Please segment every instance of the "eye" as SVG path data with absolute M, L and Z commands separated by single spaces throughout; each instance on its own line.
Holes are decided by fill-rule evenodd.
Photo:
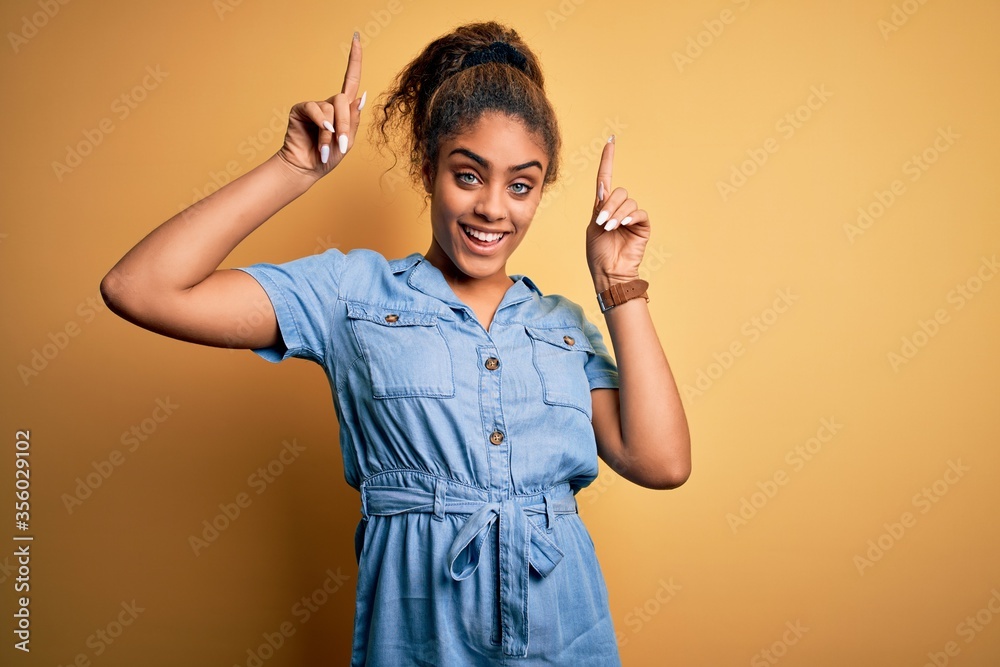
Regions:
M 475 183 L 478 178 L 475 173 L 466 171 L 467 172 L 456 172 L 455 177 L 462 183 L 468 184 L 470 185 Z M 472 180 L 465 180 L 465 176 L 471 177 Z
M 522 182 L 518 182 L 511 185 L 512 189 L 517 187 L 524 188 L 519 190 L 515 190 L 515 194 L 521 195 L 525 195 L 529 193 L 534 187 Z

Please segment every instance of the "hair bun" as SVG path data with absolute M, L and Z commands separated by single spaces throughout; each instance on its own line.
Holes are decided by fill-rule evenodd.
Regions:
M 522 71 L 527 71 L 527 59 L 515 48 L 506 42 L 500 41 L 494 41 L 490 45 L 477 49 L 466 54 L 462 61 L 461 68 L 463 70 L 469 67 L 490 62 L 494 62 L 511 65 Z

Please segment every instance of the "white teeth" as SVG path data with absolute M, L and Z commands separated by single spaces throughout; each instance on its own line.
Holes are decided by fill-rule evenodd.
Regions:
M 463 228 L 466 233 L 476 239 L 488 243 L 496 241 L 503 237 L 504 233 L 486 233 L 463 225 Z

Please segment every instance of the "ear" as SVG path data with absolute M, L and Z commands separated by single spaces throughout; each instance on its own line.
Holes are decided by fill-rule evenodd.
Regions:
M 425 191 L 429 194 L 433 192 L 433 181 L 430 174 L 430 163 L 428 160 L 424 160 L 421 169 L 421 177 Z

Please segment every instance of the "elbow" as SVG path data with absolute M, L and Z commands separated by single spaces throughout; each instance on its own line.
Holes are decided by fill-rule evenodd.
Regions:
M 109 309 L 116 314 L 121 315 L 123 311 L 122 302 L 122 280 L 117 272 L 114 268 L 101 280 L 100 287 L 100 294 L 104 302 Z
M 639 465 L 628 466 L 620 464 L 613 468 L 621 475 L 630 481 L 645 488 L 656 490 L 668 490 L 675 489 L 683 485 L 689 478 L 691 471 L 690 459 L 675 460 L 646 461 Z
M 681 486 L 689 479 L 691 472 L 690 436 L 686 433 L 679 440 L 678 444 L 666 451 L 661 451 L 655 465 L 651 466 L 650 473 L 647 486 L 652 489 L 663 490 L 675 489 Z
M 107 307 L 118 316 L 133 322 L 136 311 L 135 299 L 129 297 L 134 297 L 136 293 L 134 288 L 116 266 L 110 270 L 101 281 L 99 289 L 102 298 Z
M 675 489 L 681 486 L 689 479 L 692 467 L 691 458 L 690 435 L 686 428 L 676 438 L 671 441 L 671 446 L 660 450 L 654 465 L 652 465 L 647 486 L 652 489 L 663 490 Z
M 670 490 L 675 489 L 683 485 L 690 478 L 691 468 L 689 463 L 685 465 L 676 465 L 667 467 L 659 472 L 657 476 L 649 481 L 648 488 L 659 490 Z

